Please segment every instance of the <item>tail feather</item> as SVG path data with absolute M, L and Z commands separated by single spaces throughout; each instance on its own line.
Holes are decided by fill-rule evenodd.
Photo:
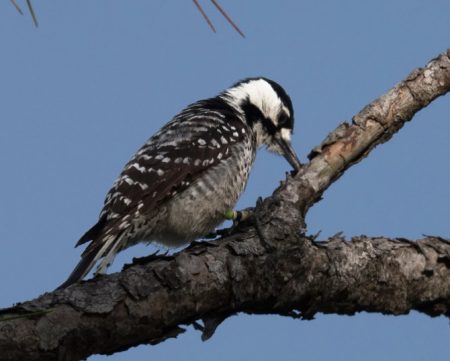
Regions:
M 111 235 L 94 240 L 92 242 L 81 255 L 81 259 L 66 281 L 60 285 L 57 289 L 63 289 L 79 281 L 89 273 L 89 272 L 95 265 L 100 258 L 104 257 L 105 259 L 101 264 L 96 274 L 104 273 L 109 265 L 112 261 L 115 255 L 120 248 L 123 232 L 122 232 L 115 236 Z
M 75 247 L 77 247 L 89 241 L 97 239 L 100 235 L 104 229 L 104 227 L 106 223 L 107 217 L 103 216 L 100 220 L 83 235 L 76 244 Z
M 106 273 L 107 268 L 111 265 L 118 251 L 120 251 L 122 247 L 122 241 L 123 231 L 118 236 L 114 238 L 113 242 L 109 241 L 105 242 L 105 245 L 101 248 L 103 248 L 102 256 L 103 258 L 95 272 L 95 276 Z
M 90 252 L 84 255 L 83 255 L 80 261 L 72 272 L 69 276 L 67 280 L 58 287 L 57 290 L 66 288 L 74 283 L 78 282 L 80 280 L 91 270 L 95 263 L 95 258 L 98 252 Z

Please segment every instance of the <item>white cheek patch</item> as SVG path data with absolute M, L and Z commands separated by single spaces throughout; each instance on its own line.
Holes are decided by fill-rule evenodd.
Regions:
M 281 136 L 282 139 L 288 142 L 292 141 L 291 140 L 291 130 L 287 128 L 282 128 L 280 132 Z
M 263 128 L 261 123 L 259 122 L 253 126 L 253 130 L 256 136 L 256 139 L 257 147 L 260 147 L 261 145 L 266 143 L 268 139 L 268 135 L 266 131 Z

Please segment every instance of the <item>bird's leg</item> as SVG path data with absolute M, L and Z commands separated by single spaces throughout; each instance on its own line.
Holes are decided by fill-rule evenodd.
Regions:
M 228 209 L 223 215 L 226 220 L 231 220 L 233 223 L 231 227 L 227 228 L 219 229 L 211 233 L 204 236 L 204 238 L 213 239 L 219 236 L 224 237 L 229 236 L 234 233 L 237 228 L 245 222 L 250 220 L 254 212 L 254 207 L 250 207 L 240 211 L 237 211 L 232 209 Z
M 255 212 L 255 208 L 251 207 L 239 211 L 237 211 L 230 209 L 225 213 L 225 215 L 226 219 L 230 220 L 234 223 L 233 224 L 231 228 L 235 228 L 239 226 L 238 225 L 247 221 L 251 221 L 252 217 L 253 217 Z
M 232 234 L 240 227 L 247 225 L 253 225 L 261 241 L 267 248 L 271 247 L 267 241 L 263 233 L 261 223 L 259 217 L 259 213 L 262 203 L 262 196 L 257 199 L 256 207 L 251 207 L 238 211 L 231 209 L 227 210 L 224 215 L 226 220 L 231 220 L 233 223 L 230 228 L 220 229 L 206 237 L 214 238 L 218 236 L 228 236 Z

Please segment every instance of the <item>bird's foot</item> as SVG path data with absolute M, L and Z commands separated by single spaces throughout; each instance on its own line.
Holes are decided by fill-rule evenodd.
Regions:
M 215 238 L 219 236 L 224 237 L 229 236 L 235 233 L 240 229 L 250 226 L 254 227 L 261 241 L 267 248 L 271 248 L 264 235 L 261 224 L 259 214 L 263 200 L 259 197 L 256 204 L 256 207 L 251 207 L 238 211 L 231 209 L 227 210 L 224 215 L 227 220 L 231 220 L 233 223 L 230 228 L 220 229 L 205 237 L 211 238 Z
M 173 256 L 169 255 L 169 251 L 164 252 L 162 253 L 158 250 L 153 253 L 147 256 L 139 257 L 135 257 L 132 259 L 132 263 L 123 265 L 123 270 L 130 268 L 131 266 L 138 265 L 144 265 L 156 260 L 159 260 L 164 259 L 169 260 L 173 258 Z
M 248 226 L 252 217 L 253 217 L 254 209 L 253 206 L 240 211 L 230 209 L 225 212 L 224 217 L 227 220 L 231 220 L 233 223 L 231 227 L 216 230 L 216 231 L 206 235 L 204 238 L 209 239 L 213 239 L 219 237 L 226 237 L 236 233 L 236 231 L 244 226 Z

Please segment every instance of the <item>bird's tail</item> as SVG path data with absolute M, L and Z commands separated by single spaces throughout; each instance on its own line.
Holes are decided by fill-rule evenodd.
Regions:
M 123 236 L 123 232 L 116 235 L 109 235 L 93 240 L 86 249 L 81 256 L 81 259 L 66 281 L 60 285 L 57 289 L 63 289 L 79 281 L 89 273 L 89 272 L 95 265 L 99 259 L 103 258 L 95 273 L 96 275 L 105 273 L 107 269 L 114 259 L 116 253 L 120 250 Z

